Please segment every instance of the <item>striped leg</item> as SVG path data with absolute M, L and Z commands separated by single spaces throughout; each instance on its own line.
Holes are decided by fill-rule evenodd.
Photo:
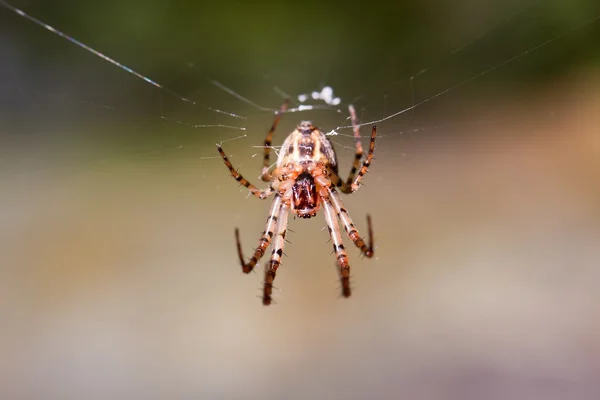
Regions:
M 362 180 L 364 176 L 368 171 L 373 159 L 374 152 L 375 146 L 375 142 L 377 134 L 376 126 L 373 125 L 370 139 L 369 150 L 367 156 L 362 165 L 358 173 L 350 183 L 351 179 L 349 178 L 347 183 L 350 187 L 348 193 L 352 193 L 358 189 Z M 356 137 L 356 131 L 355 134 Z
M 253 185 L 247 180 L 236 170 L 228 159 L 223 150 L 221 146 L 218 145 L 217 147 L 220 154 L 223 159 L 225 164 L 231 173 L 235 180 L 245 187 L 256 197 L 260 199 L 265 199 L 271 195 L 275 191 L 271 184 L 267 189 L 261 190 Z
M 285 99 L 278 112 L 275 113 L 275 117 L 272 126 L 267 135 L 264 141 L 264 155 L 263 166 L 261 170 L 261 179 L 266 182 L 272 180 L 270 172 L 269 174 L 270 162 L 270 158 L 271 146 L 274 133 L 280 121 L 282 115 L 287 109 L 289 104 L 289 100 Z
M 271 302 L 273 283 L 276 276 L 276 272 L 281 263 L 281 258 L 282 258 L 288 220 L 288 213 L 289 209 L 286 205 L 282 205 L 278 217 L 276 231 L 276 235 L 274 239 L 273 248 L 270 261 L 266 269 L 264 287 L 263 304 L 268 306 Z
M 277 195 L 273 200 L 265 228 L 260 237 L 258 246 L 255 250 L 253 255 L 248 263 L 245 262 L 242 250 L 241 243 L 239 236 L 239 229 L 236 228 L 235 233 L 238 253 L 243 272 L 247 273 L 251 272 L 260 259 L 264 254 L 269 245 L 275 231 L 276 226 L 282 210 L 281 203 L 281 196 Z
M 356 152 L 352 167 L 346 182 L 346 186 L 350 186 L 359 167 L 359 163 L 362 157 L 363 153 L 363 149 L 360 135 L 359 122 L 354 107 L 350 104 L 349 110 L 355 141 Z
M 337 262 L 340 269 L 340 277 L 342 288 L 342 295 L 348 298 L 351 294 L 349 279 L 350 273 L 350 267 L 347 254 L 343 244 L 334 208 L 328 200 L 323 199 L 325 218 L 336 255 Z
M 356 191 L 359 187 L 363 177 L 366 173 L 372 161 L 375 146 L 376 134 L 376 125 L 373 126 L 371 136 L 368 154 L 359 171 L 359 168 L 358 170 L 360 161 L 364 153 L 361 141 L 359 124 L 354 107 L 349 105 L 349 110 L 353 127 L 356 149 L 355 156 L 352 167 L 346 182 L 342 181 L 342 180 L 337 173 L 332 173 L 332 182 L 344 193 L 348 194 Z
M 371 220 L 370 216 L 367 215 L 368 232 L 369 240 L 369 245 L 367 246 L 359 234 L 348 212 L 345 208 L 342 200 L 339 194 L 334 188 L 329 188 L 330 199 L 337 215 L 344 226 L 344 228 L 349 237 L 365 256 L 371 258 L 374 254 L 373 240 Z

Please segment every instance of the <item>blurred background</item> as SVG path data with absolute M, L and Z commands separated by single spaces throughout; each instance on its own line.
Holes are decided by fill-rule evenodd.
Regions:
M 600 134 L 600 6 L 597 1 L 459 1 L 385 3 L 129 1 L 13 0 L 12 5 L 130 67 L 197 105 L 153 86 L 9 10 L 0 6 L 0 393 L 2 399 L 189 399 L 194 398 L 343 399 L 600 399 Z M 290 113 L 283 118 L 273 144 L 279 145 L 300 119 L 310 119 L 332 136 L 344 175 L 354 157 L 346 113 L 348 103 L 355 103 L 363 122 L 380 120 L 376 159 L 362 189 L 343 200 L 361 232 L 366 233 L 365 214 L 372 215 L 376 247 L 374 259 L 362 259 L 349 242 L 353 292 L 351 299 L 341 299 L 335 262 L 322 214 L 310 220 L 291 220 L 286 255 L 276 280 L 275 306 L 261 306 L 262 270 L 244 276 L 235 253 L 234 228 L 240 227 L 244 252 L 249 255 L 263 229 L 270 204 L 252 198 L 230 177 L 214 147 L 221 141 L 235 166 L 256 185 L 261 164 L 260 147 L 273 118 L 269 109 L 279 108 L 283 92 L 293 96 L 320 90 L 328 84 L 343 101 L 335 110 Z M 256 104 L 242 101 L 213 84 L 214 79 Z M 416 104 L 412 110 L 384 119 Z

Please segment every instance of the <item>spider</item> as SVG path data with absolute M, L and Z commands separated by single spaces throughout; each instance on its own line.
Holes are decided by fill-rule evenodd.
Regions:
M 234 168 L 220 145 L 216 145 L 219 152 L 234 179 L 247 188 L 251 194 L 260 199 L 265 199 L 274 194 L 266 224 L 253 255 L 247 263 L 244 258 L 238 228 L 234 229 L 238 254 L 243 273 L 250 273 L 265 253 L 273 240 L 271 257 L 266 269 L 262 301 L 264 305 L 270 305 L 274 279 L 282 258 L 288 220 L 290 211 L 300 218 L 313 218 L 322 205 L 327 225 L 339 269 L 343 297 L 348 297 L 352 294 L 349 281 L 350 267 L 347 253 L 342 241 L 338 220 L 342 223 L 347 235 L 366 257 L 374 256 L 371 219 L 367 214 L 369 244 L 367 245 L 358 232 L 336 189 L 347 194 L 353 193 L 357 190 L 373 159 L 377 127 L 373 124 L 368 153 L 359 170 L 359 165 L 363 155 L 358 121 L 354 107 L 350 104 L 349 111 L 354 133 L 356 151 L 351 171 L 345 182 L 339 177 L 337 158 L 331 142 L 311 121 L 302 121 L 286 139 L 283 144 L 274 169 L 270 168 L 270 152 L 273 135 L 283 113 L 287 112 L 288 100 L 286 100 L 275 114 L 275 119 L 264 141 L 264 161 L 260 177 L 264 182 L 269 182 L 269 186 L 262 190 L 253 185 Z

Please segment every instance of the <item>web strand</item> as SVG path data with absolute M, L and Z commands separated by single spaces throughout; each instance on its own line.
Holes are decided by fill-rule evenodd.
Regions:
M 600 20 L 600 15 L 599 15 L 590 20 L 542 42 L 506 60 L 491 67 L 468 78 L 430 97 L 411 106 L 389 115 L 380 119 L 362 123 L 358 126 L 372 125 L 389 120 L 414 109 L 437 98 L 455 90 L 476 79 L 482 76 L 490 73 L 516 60 L 526 56 L 574 32 L 580 30 L 593 24 Z M 344 125 L 337 128 L 334 130 L 352 128 L 352 125 Z
M 100 52 L 72 37 L 43 22 L 6 2 L 4 0 L 0 0 L 0 5 L 1 5 L 28 20 L 63 38 L 85 50 L 108 62 L 133 75 L 147 83 L 154 86 L 187 103 L 194 105 L 200 105 L 189 99 L 164 86 L 142 74 Z M 211 107 L 201 106 L 211 111 L 231 117 L 245 119 L 245 118 L 234 113 L 212 108 Z

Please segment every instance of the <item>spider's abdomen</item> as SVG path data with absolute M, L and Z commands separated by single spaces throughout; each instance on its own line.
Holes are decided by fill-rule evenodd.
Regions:
M 309 218 L 315 216 L 318 208 L 319 198 L 317 194 L 317 190 L 314 179 L 311 174 L 305 172 L 298 176 L 292 188 L 292 198 L 294 211 L 301 218 Z

